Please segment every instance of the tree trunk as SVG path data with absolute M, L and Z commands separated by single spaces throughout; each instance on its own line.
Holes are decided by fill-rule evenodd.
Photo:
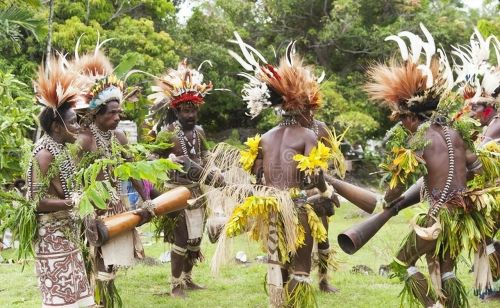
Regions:
M 90 12 L 90 0 L 86 0 L 86 10 L 85 21 L 85 25 L 87 25 L 88 27 Z
M 54 0 L 50 0 L 49 3 L 49 12 L 48 27 L 47 46 L 47 52 L 46 57 L 47 55 L 47 60 L 45 61 L 49 61 L 52 51 L 52 41 L 51 43 L 52 37 L 52 28 L 54 9 Z

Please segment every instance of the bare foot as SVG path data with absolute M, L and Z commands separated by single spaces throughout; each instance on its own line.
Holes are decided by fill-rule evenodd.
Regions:
M 184 291 L 182 287 L 183 286 L 177 286 L 173 288 L 172 287 L 171 295 L 172 297 L 177 298 L 185 298 L 186 296 Z
M 328 281 L 324 280 L 321 280 L 319 284 L 319 288 L 322 292 L 329 293 L 336 293 L 340 291 L 339 289 L 329 284 Z
M 201 290 L 206 289 L 206 288 L 197 284 L 192 281 L 186 281 L 186 289 L 191 290 Z

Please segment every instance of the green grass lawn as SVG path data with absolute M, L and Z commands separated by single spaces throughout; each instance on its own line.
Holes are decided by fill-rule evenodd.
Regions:
M 234 307 L 267 307 L 267 297 L 263 289 L 266 266 L 254 261 L 255 257 L 263 254 L 256 243 L 250 242 L 243 236 L 236 239 L 233 246 L 234 254 L 240 250 L 245 251 L 252 263 L 243 265 L 232 262 L 223 267 L 218 277 L 213 277 L 210 272 L 209 261 L 216 247 L 205 240 L 202 247 L 207 260 L 194 269 L 194 279 L 208 288 L 206 290 L 188 293 L 188 297 L 184 300 L 174 299 L 164 294 L 170 290 L 170 264 L 153 265 L 139 264 L 133 268 L 120 270 L 117 279 L 117 286 L 121 293 L 125 307 L 187 307 L 191 308 Z M 341 289 L 339 293 L 331 295 L 319 294 L 317 286 L 317 276 L 315 271 L 314 277 L 315 287 L 317 291 L 317 302 L 319 307 L 399 307 L 398 295 L 403 286 L 398 281 L 377 275 L 379 266 L 390 263 L 392 256 L 409 229 L 407 223 L 412 215 L 410 210 L 394 218 L 366 245 L 356 255 L 350 256 L 340 251 L 336 243 L 337 234 L 357 222 L 366 218 L 349 218 L 358 210 L 352 205 L 344 204 L 331 221 L 330 226 L 330 241 L 339 252 L 337 256 L 342 262 L 339 270 L 331 274 L 331 283 Z M 18 264 L 0 264 L 0 307 L 40 307 L 40 297 L 37 288 L 33 262 L 29 262 L 23 272 Z M 500 307 L 500 303 L 481 303 L 472 293 L 472 276 L 468 272 L 470 266 L 461 261 L 458 266 L 458 275 L 469 289 L 469 299 L 472 307 Z M 161 253 L 169 249 L 169 245 L 159 242 L 153 242 L 145 247 L 147 256 L 157 259 Z M 362 264 L 374 269 L 375 275 L 354 274 L 350 272 L 353 266 Z M 13 251 L 3 251 L 2 256 L 7 259 L 13 256 Z M 149 226 L 144 226 L 142 232 L 150 232 Z M 420 263 L 421 270 L 425 271 L 424 264 Z

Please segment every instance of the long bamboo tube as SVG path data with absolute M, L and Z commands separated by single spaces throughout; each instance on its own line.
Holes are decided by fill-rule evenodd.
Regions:
M 331 178 L 328 178 L 328 182 L 334 187 L 337 193 L 364 211 L 370 214 L 373 213 L 377 203 L 377 195 L 370 191 L 340 180 Z
M 141 221 L 141 216 L 134 214 L 135 210 L 122 213 L 107 217 L 97 221 L 99 237 L 98 241 L 90 244 L 96 246 L 100 246 L 112 238 L 127 231 L 133 230 Z M 188 206 L 187 202 L 191 195 L 189 189 L 182 187 L 177 187 L 152 200 L 154 207 L 154 211 L 157 216 L 159 216 L 184 209 Z

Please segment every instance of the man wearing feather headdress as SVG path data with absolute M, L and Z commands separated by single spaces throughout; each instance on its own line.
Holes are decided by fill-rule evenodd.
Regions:
M 170 140 L 163 140 L 173 143 L 173 147 L 157 153 L 162 157 L 170 158 L 183 164 L 184 172 L 173 172 L 171 179 L 167 186 L 173 187 L 184 186 L 190 189 L 192 198 L 199 198 L 202 194 L 199 181 L 200 177 L 201 167 L 208 152 L 205 133 L 202 127 L 197 125 L 199 108 L 205 101 L 205 97 L 213 88 L 212 83 L 203 83 L 203 76 L 200 72 L 201 64 L 197 70 L 189 67 L 186 59 L 179 63 L 177 69 L 169 69 L 165 75 L 155 79 L 156 85 L 152 87 L 153 93 L 148 98 L 153 100 L 155 104 L 151 111 L 157 122 L 151 134 L 158 140 L 169 136 Z M 167 222 L 173 223 L 172 233 L 164 237 L 173 244 L 171 254 L 171 276 L 172 290 L 171 295 L 175 297 L 185 297 L 184 289 L 193 290 L 204 289 L 192 280 L 192 269 L 197 262 L 204 259 L 200 248 L 205 222 L 205 199 L 197 199 L 193 204 L 189 204 L 188 208 L 170 215 L 174 219 Z
M 75 142 L 79 129 L 76 114 L 72 109 L 78 101 L 82 99 L 77 76 L 66 67 L 62 58 L 52 58 L 47 60 L 47 65 L 40 67 L 35 89 L 37 99 L 44 107 L 39 116 L 39 123 L 45 134 L 36 142 L 27 174 L 28 199 L 36 203 L 36 239 L 34 243 L 36 271 L 38 278 L 38 284 L 42 294 L 42 307 L 80 307 L 94 305 L 93 293 L 89 285 L 82 256 L 78 221 L 75 206 L 77 200 L 74 190 L 76 166 L 73 160 L 70 156 L 66 145 Z
M 500 103 L 500 43 L 496 37 L 492 35 L 485 39 L 476 28 L 468 46 L 453 46 L 454 51 L 451 53 L 459 59 L 455 63 L 455 69 L 458 75 L 456 79 L 455 83 L 459 85 L 459 91 L 462 95 L 465 101 L 465 111 L 470 110 L 472 116 L 478 120 L 484 128 L 480 143 L 485 144 L 493 140 L 497 142 L 500 138 L 500 124 L 498 110 Z M 498 63 L 496 67 L 488 62 L 490 55 L 490 45 L 492 45 L 496 53 Z
M 270 107 L 279 108 L 284 116 L 280 124 L 262 135 L 248 140 L 249 151 L 243 152 L 241 161 L 244 168 L 256 176 L 257 185 L 265 185 L 264 196 L 256 195 L 248 198 L 235 209 L 226 227 L 226 233 L 234 236 L 246 228 L 252 230 L 252 238 L 260 237 L 266 247 L 269 265 L 267 279 L 271 306 L 281 308 L 286 293 L 286 305 L 292 307 L 310 307 L 315 304 L 310 275 L 311 265 L 311 255 L 314 241 L 323 242 L 327 239 L 326 230 L 312 208 L 307 202 L 306 189 L 317 187 L 325 198 L 333 198 L 333 188 L 325 183 L 322 169 L 326 169 L 330 151 L 318 138 L 313 131 L 300 125 L 299 118 L 310 116 L 321 104 L 321 97 L 318 78 L 314 77 L 313 68 L 304 65 L 303 60 L 294 53 L 294 41 L 287 47 L 286 54 L 277 67 L 267 63 L 263 56 L 251 46 L 242 41 L 239 35 L 235 33 L 236 40 L 231 41 L 239 46 L 244 59 L 230 49 L 229 53 L 246 69 L 254 74 L 244 73 L 238 74 L 250 80 L 243 88 L 243 99 L 247 104 L 250 116 L 255 117 L 264 109 Z M 251 211 L 252 203 L 256 205 L 262 202 L 266 205 L 267 215 L 255 220 L 255 227 L 241 226 L 238 217 L 245 212 L 249 215 L 257 215 Z M 290 214 L 299 224 L 289 225 L 286 221 Z M 260 229 L 261 234 L 254 234 Z M 243 221 L 249 218 L 242 217 Z
M 465 101 L 465 106 L 455 118 L 458 122 L 467 110 L 485 128 L 476 143 L 476 147 L 483 166 L 483 173 L 468 181 L 469 186 L 478 188 L 483 190 L 498 189 L 499 180 L 500 158 L 500 124 L 498 110 L 500 103 L 500 43 L 494 35 L 484 39 L 478 29 L 474 30 L 468 46 L 453 46 L 454 51 L 452 53 L 456 56 L 455 67 L 458 76 L 456 82 L 459 86 L 459 90 Z M 481 298 L 485 296 L 491 297 L 494 281 L 500 279 L 500 242 L 493 240 L 500 226 L 500 206 L 492 208 L 491 212 L 496 221 L 496 225 L 491 234 L 480 246 L 476 248 L 474 259 L 474 273 L 475 289 Z M 494 48 L 499 62 L 497 66 L 491 65 L 488 60 L 490 56 L 490 43 Z M 472 130 L 469 135 L 475 135 Z
M 423 213 L 412 223 L 413 229 L 391 265 L 396 275 L 406 284 L 401 297 L 412 302 L 417 302 L 426 307 L 439 307 L 443 304 L 447 307 L 459 307 L 468 306 L 465 288 L 453 271 L 458 257 L 463 249 L 464 238 L 479 242 L 484 239 L 484 234 L 478 232 L 471 235 L 462 223 L 476 223 L 470 213 L 476 211 L 475 206 L 466 194 L 467 171 L 477 172 L 481 166 L 479 160 L 467 147 L 462 136 L 454 129 L 450 127 L 446 119 L 438 107 L 444 104 L 448 91 L 453 87 L 453 76 L 448 62 L 443 52 L 438 50 L 440 57 L 435 57 L 436 50 L 433 37 L 421 23 L 420 27 L 426 38 L 425 43 L 419 36 L 407 31 L 385 38 L 397 42 L 400 48 L 402 61 L 394 58 L 387 64 L 376 64 L 367 71 L 370 80 L 365 89 L 372 100 L 383 103 L 392 110 L 392 119 L 399 119 L 406 130 L 410 132 L 411 137 L 407 144 L 392 150 L 397 155 L 391 168 L 395 182 L 400 181 L 406 185 L 407 175 L 415 171 L 416 166 L 402 166 L 401 161 L 413 161 L 418 166 L 419 162 L 425 163 L 426 172 L 423 176 L 422 194 L 430 207 L 427 213 Z M 420 201 L 418 189 L 411 189 L 400 198 L 390 204 L 399 209 Z M 432 287 L 426 278 L 414 265 L 422 255 L 426 255 Z M 411 48 L 407 48 L 403 38 L 410 38 Z M 421 63 L 422 49 L 425 53 L 424 62 Z
M 73 70 L 79 74 L 79 78 L 84 86 L 86 102 L 80 108 L 85 108 L 85 114 L 77 141 L 81 151 L 80 156 L 84 159 L 88 158 L 92 160 L 101 159 L 109 159 L 117 161 L 123 158 L 123 151 L 119 150 L 119 146 L 126 146 L 128 142 L 126 135 L 121 131 L 116 130 L 119 123 L 122 112 L 121 104 L 124 98 L 124 83 L 113 74 L 113 67 L 108 58 L 98 49 L 108 40 L 96 45 L 95 51 L 79 57 L 78 52 L 78 46 L 75 52 L 75 60 L 73 64 Z M 91 246 L 91 254 L 93 258 L 93 277 L 95 281 L 96 297 L 104 307 L 121 306 L 121 300 L 114 283 L 118 266 L 132 266 L 136 259 L 144 258 L 144 252 L 138 233 L 135 229 L 110 240 L 100 247 Z M 113 177 L 113 172 L 109 166 L 98 175 L 98 180 L 108 180 L 119 195 L 113 194 L 107 210 L 95 210 L 95 219 L 115 215 L 128 211 L 128 197 L 123 193 L 120 180 Z M 140 225 L 150 220 L 152 215 L 152 205 L 144 190 L 143 182 L 131 179 L 132 183 L 143 200 L 142 208 L 133 213 L 141 216 Z M 96 237 L 94 220 L 86 219 L 86 237 Z

